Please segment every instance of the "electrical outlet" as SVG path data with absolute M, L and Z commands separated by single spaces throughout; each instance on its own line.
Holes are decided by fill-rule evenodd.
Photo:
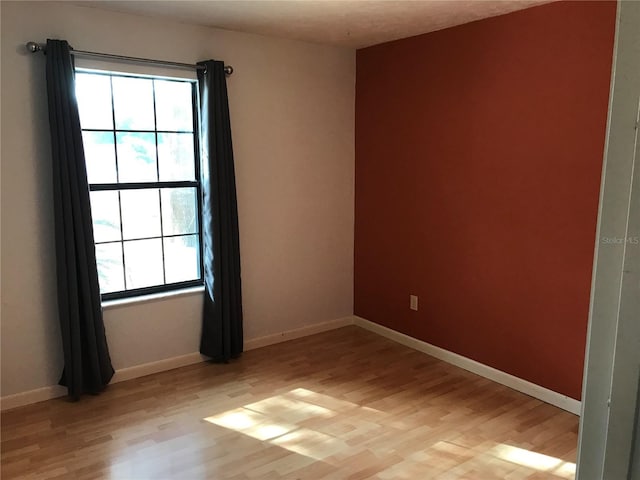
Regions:
M 410 295 L 410 309 L 416 311 L 418 310 L 418 297 L 415 295 Z

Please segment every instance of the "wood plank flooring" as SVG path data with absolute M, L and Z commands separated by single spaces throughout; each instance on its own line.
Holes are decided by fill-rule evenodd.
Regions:
M 466 480 L 567 479 L 575 476 L 578 417 L 359 328 L 352 326 L 244 353 L 243 358 L 228 365 L 199 364 L 112 385 L 102 395 L 84 398 L 76 404 L 59 398 L 2 413 L 2 478 L 154 479 L 413 479 Z

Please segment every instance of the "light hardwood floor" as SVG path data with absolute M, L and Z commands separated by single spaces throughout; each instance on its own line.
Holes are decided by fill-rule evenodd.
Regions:
M 228 365 L 199 364 L 112 385 L 102 395 L 84 398 L 78 403 L 57 399 L 2 413 L 2 478 L 222 479 L 461 479 L 476 480 L 505 479 L 565 479 L 574 477 L 578 418 L 564 411 L 356 327 L 352 326 L 244 353 L 243 358 Z

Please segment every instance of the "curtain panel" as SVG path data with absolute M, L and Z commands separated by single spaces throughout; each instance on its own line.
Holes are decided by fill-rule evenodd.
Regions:
M 47 40 L 46 55 L 46 75 L 52 160 L 53 196 L 55 231 L 55 243 L 59 321 L 61 330 L 64 359 L 64 367 L 60 384 L 66 386 L 70 397 L 77 400 L 84 393 L 96 394 L 104 389 L 114 374 L 108 349 L 103 320 L 96 262 L 86 167 L 79 115 L 75 92 L 74 66 L 68 43 L 62 40 Z
M 207 69 L 198 69 L 198 80 L 200 99 L 201 133 L 201 148 L 203 204 L 202 212 L 203 254 L 205 293 L 203 313 L 200 352 L 218 362 L 226 362 L 240 355 L 243 350 L 243 324 L 238 216 L 233 151 L 225 71 L 223 61 L 210 60 L 198 63 Z

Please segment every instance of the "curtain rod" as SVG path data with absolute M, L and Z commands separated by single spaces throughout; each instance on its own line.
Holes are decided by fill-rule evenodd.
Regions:
M 206 68 L 202 65 L 199 65 L 150 59 L 145 58 L 133 57 L 95 52 L 77 50 L 71 49 L 71 55 L 92 58 L 108 59 L 131 62 L 158 65 L 174 68 L 187 69 L 193 69 L 197 70 Z M 26 47 L 31 53 L 41 52 L 39 51 L 46 52 L 46 45 L 30 41 L 26 43 Z M 226 75 L 231 75 L 234 71 L 232 66 L 225 64 L 224 69 Z

